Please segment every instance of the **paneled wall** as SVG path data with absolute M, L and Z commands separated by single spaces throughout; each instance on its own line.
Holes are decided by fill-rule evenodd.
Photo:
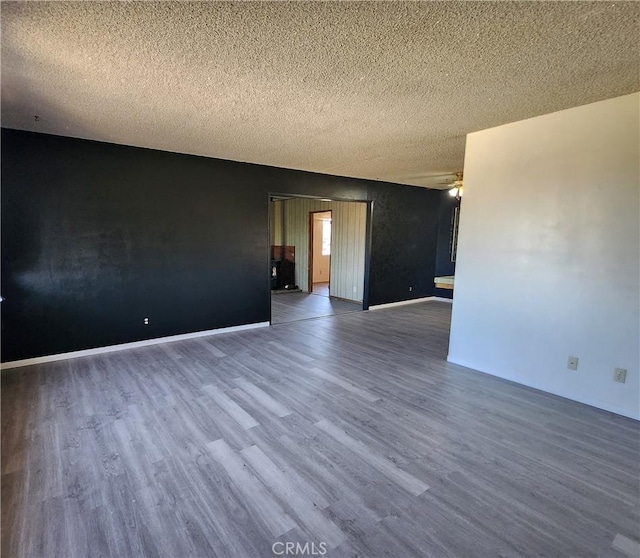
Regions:
M 309 213 L 315 211 L 332 211 L 332 229 L 330 295 L 351 300 L 362 301 L 363 297 L 366 231 L 366 203 L 358 202 L 324 202 L 316 199 L 302 198 L 294 198 L 280 202 L 273 202 L 272 207 L 272 214 L 278 212 L 277 204 L 284 203 L 284 244 L 296 246 L 295 262 L 296 266 L 296 284 L 304 291 L 308 291 L 309 241 Z
M 270 231 L 271 245 L 282 246 L 282 235 L 283 231 L 282 227 L 283 223 L 282 217 L 283 201 L 279 200 L 271 202 L 270 213 Z
M 365 253 L 366 225 L 366 217 L 367 209 L 365 203 L 349 202 L 331 202 L 332 216 L 332 244 L 330 290 L 332 296 L 353 300 L 362 301 L 363 296 Z

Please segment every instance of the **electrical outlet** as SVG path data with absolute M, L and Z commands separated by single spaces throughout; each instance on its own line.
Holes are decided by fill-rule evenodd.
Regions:
M 620 368 L 616 368 L 614 372 L 614 380 L 615 382 L 624 383 L 626 382 L 626 378 L 627 370 L 625 369 Z
M 144 325 L 149 325 L 149 318 L 147 317 L 145 317 L 143 321 Z
M 413 289 L 413 288 L 411 285 L 409 288 L 410 293 L 412 291 Z
M 578 367 L 579 357 L 569 356 L 568 359 L 567 364 L 567 368 L 571 370 L 577 370 Z

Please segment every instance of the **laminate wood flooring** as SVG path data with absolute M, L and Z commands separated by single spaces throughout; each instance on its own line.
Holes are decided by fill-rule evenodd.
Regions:
M 313 283 L 312 289 L 312 293 L 316 295 L 330 297 L 330 284 L 327 282 L 320 282 L 318 283 Z
M 373 312 L 357 312 L 269 328 L 227 334 L 9 370 L 2 374 L 2 549 L 3 557 L 222 557 L 317 556 L 354 557 L 633 556 L 638 551 L 640 431 L 638 422 L 446 363 L 450 304 L 428 302 Z
M 271 322 L 273 325 L 314 318 L 323 317 L 358 311 L 362 311 L 362 303 L 352 302 L 312 293 L 280 293 L 271 295 L 271 307 L 272 313 Z

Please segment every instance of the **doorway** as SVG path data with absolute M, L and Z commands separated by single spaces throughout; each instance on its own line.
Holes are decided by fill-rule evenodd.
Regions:
M 346 201 L 290 195 L 270 194 L 270 219 L 269 223 L 270 257 L 271 325 L 358 311 L 368 308 L 368 290 L 367 286 L 370 246 L 370 218 L 372 206 L 370 202 L 350 200 Z
M 310 211 L 309 216 L 309 275 L 308 280 L 309 292 L 316 295 L 330 297 L 331 261 L 332 219 L 332 210 L 326 211 Z

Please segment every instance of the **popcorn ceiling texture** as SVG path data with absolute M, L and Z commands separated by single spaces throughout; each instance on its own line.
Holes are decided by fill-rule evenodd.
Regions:
M 466 133 L 639 90 L 639 4 L 634 2 L 449 2 L 2 2 L 2 126 L 262 164 L 415 185 L 437 186 L 462 167 Z

